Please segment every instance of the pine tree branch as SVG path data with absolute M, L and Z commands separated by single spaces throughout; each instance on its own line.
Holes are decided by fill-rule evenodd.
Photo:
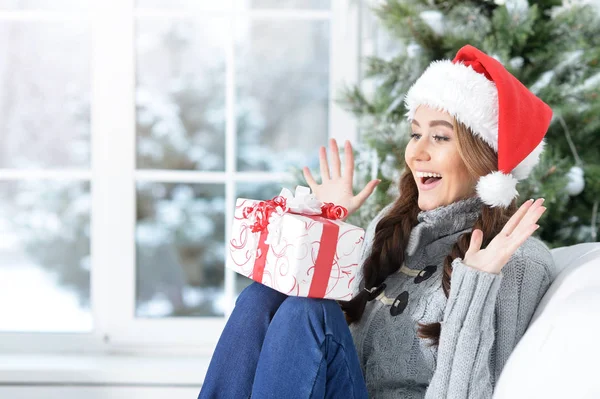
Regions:
M 565 122 L 562 116 L 557 114 L 557 118 L 561 124 L 563 128 L 564 133 L 572 153 L 575 160 L 576 165 L 581 166 L 583 165 L 583 162 L 579 156 L 570 134 L 568 127 Z

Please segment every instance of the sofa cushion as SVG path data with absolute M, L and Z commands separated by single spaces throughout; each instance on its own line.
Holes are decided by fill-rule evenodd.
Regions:
M 600 354 L 600 342 L 598 338 L 600 331 L 600 243 L 586 243 L 552 250 L 552 254 L 556 264 L 556 277 L 538 306 L 527 331 L 511 355 L 496 385 L 494 399 L 535 398 L 600 398 L 600 378 L 598 374 Z

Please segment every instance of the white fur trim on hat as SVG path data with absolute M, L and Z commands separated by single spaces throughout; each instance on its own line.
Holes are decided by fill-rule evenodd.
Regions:
M 544 149 L 545 145 L 545 140 L 542 140 L 531 153 L 512 170 L 511 173 L 517 180 L 522 180 L 528 177 L 533 168 L 538 164 L 540 156 Z
M 469 66 L 459 63 L 453 63 L 447 60 L 433 62 L 409 90 L 405 99 L 405 103 L 408 110 L 407 117 L 412 120 L 419 105 L 426 105 L 439 110 L 447 112 L 460 122 L 468 127 L 496 151 L 498 151 L 498 92 L 495 84 Z
M 508 207 L 512 201 L 518 194 L 516 187 L 518 180 L 511 174 L 506 174 L 496 171 L 479 178 L 476 188 L 477 193 L 484 203 L 492 207 Z

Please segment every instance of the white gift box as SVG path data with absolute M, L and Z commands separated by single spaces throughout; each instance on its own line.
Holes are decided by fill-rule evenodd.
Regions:
M 291 213 L 288 209 L 278 208 L 277 212 L 272 212 L 267 228 L 252 233 L 252 229 L 260 215 L 244 213 L 244 208 L 260 206 L 263 201 L 240 198 L 236 202 L 235 214 L 228 247 L 227 267 L 237 272 L 287 295 L 342 300 L 349 300 L 358 293 L 358 274 L 361 253 L 364 240 L 364 230 L 339 220 L 332 220 L 314 214 L 318 212 L 313 204 L 296 211 L 301 211 L 313 214 L 309 215 Z M 305 203 L 314 200 L 314 197 L 306 199 Z M 287 191 L 288 200 L 291 193 Z

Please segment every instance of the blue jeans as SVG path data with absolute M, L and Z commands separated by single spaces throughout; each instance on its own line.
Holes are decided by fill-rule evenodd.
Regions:
M 355 348 L 341 308 L 335 301 L 297 297 L 289 297 L 259 283 L 253 283 L 241 293 L 217 345 L 199 395 L 199 399 L 278 398 L 290 399 L 299 398 L 340 398 L 347 399 L 368 397 L 366 387 Z

